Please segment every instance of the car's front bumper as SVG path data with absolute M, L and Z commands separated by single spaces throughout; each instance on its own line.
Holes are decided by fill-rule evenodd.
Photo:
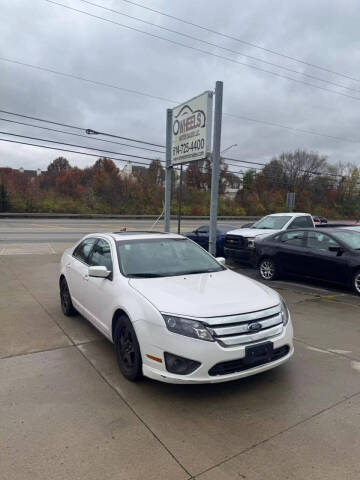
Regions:
M 226 247 L 224 247 L 224 254 L 225 258 L 233 259 L 242 261 L 251 262 L 254 251 L 254 249 L 247 248 L 243 249 L 234 249 Z
M 232 347 L 223 347 L 217 342 L 209 342 L 186 337 L 166 331 L 157 338 L 161 341 L 155 344 L 147 343 L 141 345 L 143 361 L 143 374 L 150 378 L 164 382 L 189 384 L 200 383 L 217 383 L 230 381 L 242 378 L 269 370 L 284 363 L 292 356 L 294 351 L 293 342 L 293 327 L 290 319 L 288 323 L 284 328 L 281 334 L 256 344 L 251 344 L 251 346 L 271 341 L 275 350 L 287 345 L 290 348 L 287 354 L 277 360 L 233 373 L 213 376 L 209 374 L 209 370 L 217 364 L 230 361 L 239 360 L 245 357 L 245 348 L 250 345 L 239 345 Z M 164 351 L 190 359 L 198 361 L 202 364 L 193 373 L 186 375 L 181 375 L 170 373 L 166 369 L 164 358 Z M 162 359 L 162 363 L 156 362 L 148 358 L 149 352 L 151 356 Z M 163 343 L 165 339 L 166 347 L 159 348 L 159 343 Z

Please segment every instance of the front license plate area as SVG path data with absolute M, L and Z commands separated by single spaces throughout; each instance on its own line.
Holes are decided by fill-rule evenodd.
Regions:
M 273 353 L 273 342 L 266 342 L 255 346 L 249 346 L 245 348 L 245 358 L 244 360 L 247 365 L 254 365 L 266 363 L 271 361 Z

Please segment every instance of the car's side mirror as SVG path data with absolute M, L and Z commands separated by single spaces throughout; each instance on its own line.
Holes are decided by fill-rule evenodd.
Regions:
M 104 266 L 90 266 L 88 269 L 89 278 L 90 277 L 107 278 L 112 273 Z
M 225 265 L 226 259 L 223 257 L 216 257 L 216 259 L 221 265 Z
M 344 249 L 340 246 L 329 246 L 328 249 L 331 252 L 336 252 L 337 254 L 337 256 L 341 256 L 344 252 Z

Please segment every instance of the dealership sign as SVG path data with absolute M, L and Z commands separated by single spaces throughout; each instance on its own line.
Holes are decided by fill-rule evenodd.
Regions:
M 172 112 L 172 129 L 171 162 L 172 165 L 180 164 L 207 158 L 211 150 L 212 105 L 213 97 L 213 92 L 207 91 L 202 94 L 174 108 Z

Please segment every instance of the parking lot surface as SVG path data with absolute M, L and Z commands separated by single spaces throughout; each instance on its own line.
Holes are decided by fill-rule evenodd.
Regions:
M 271 480 L 279 479 L 354 480 L 360 477 L 360 299 L 345 290 L 338 290 L 324 286 L 284 280 L 272 284 L 288 302 L 295 329 L 295 355 L 284 366 L 253 377 L 230 383 L 202 385 L 169 385 L 144 379 L 139 383 L 127 382 L 119 372 L 111 343 L 106 340 L 81 316 L 67 318 L 62 315 L 58 295 L 58 266 L 62 250 L 69 245 L 65 239 L 57 242 L 21 242 L 21 237 L 16 244 L 10 242 L 0 247 L 0 477 L 8 480 L 33 479 L 171 479 L 226 480 L 230 479 Z M 252 269 L 240 268 L 243 273 L 254 276 Z

